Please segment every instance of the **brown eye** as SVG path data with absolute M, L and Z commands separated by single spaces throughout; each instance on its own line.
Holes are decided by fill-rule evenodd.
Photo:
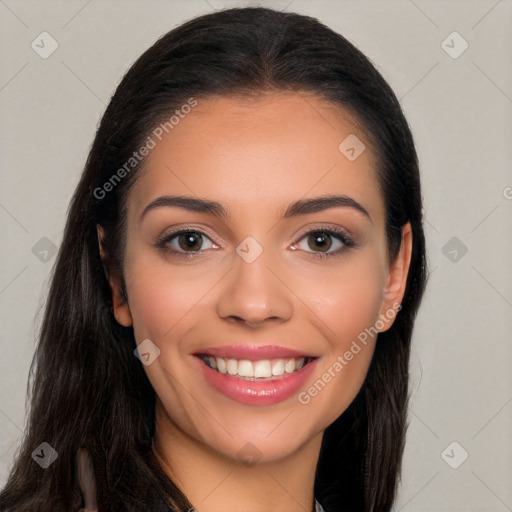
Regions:
M 214 245 L 209 237 L 205 234 L 199 231 L 193 230 L 183 230 L 165 235 L 155 243 L 157 247 L 175 255 L 182 256 L 192 256 L 201 253 L 205 249 L 212 248 Z
M 331 237 L 328 233 L 322 231 L 318 231 L 308 235 L 308 245 L 312 250 L 317 251 L 319 250 L 323 252 L 329 250 L 332 244 Z
M 294 246 L 294 248 L 299 247 L 304 251 L 313 255 L 323 257 L 337 256 L 356 245 L 354 241 L 343 232 L 335 230 L 331 228 L 332 229 L 319 229 L 313 230 L 305 234 Z M 303 244 L 303 240 L 307 240 L 307 247 L 301 246 Z
M 202 235 L 197 232 L 187 231 L 189 232 L 184 232 L 178 235 L 177 240 L 178 238 L 178 244 L 180 249 L 196 251 L 200 250 L 202 243 Z

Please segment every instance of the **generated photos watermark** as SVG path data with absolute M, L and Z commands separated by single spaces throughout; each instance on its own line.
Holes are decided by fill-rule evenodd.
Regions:
M 305 391 L 298 393 L 298 401 L 304 405 L 310 403 L 311 399 L 316 396 L 325 388 L 327 384 L 333 380 L 349 363 L 362 349 L 361 344 L 366 347 L 369 337 L 376 336 L 381 329 L 385 326 L 385 320 L 392 320 L 402 308 L 401 304 L 396 303 L 383 314 L 381 314 L 379 320 L 376 321 L 373 326 L 366 328 L 358 334 L 357 339 L 354 339 L 349 349 L 342 354 L 338 355 L 334 363 Z
M 98 200 L 104 199 L 108 193 L 115 189 L 116 186 L 148 155 L 150 151 L 156 147 L 157 143 L 161 141 L 165 134 L 167 134 L 179 124 L 181 120 L 185 118 L 198 103 L 194 98 L 189 98 L 187 102 L 180 107 L 180 109 L 176 109 L 173 115 L 167 120 L 159 124 L 147 137 L 145 142 L 138 150 L 133 152 L 132 156 L 100 187 L 95 188 L 93 192 L 94 197 Z

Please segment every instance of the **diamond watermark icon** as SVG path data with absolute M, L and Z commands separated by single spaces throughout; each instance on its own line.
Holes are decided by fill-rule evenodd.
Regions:
M 56 252 L 57 248 L 53 242 L 46 237 L 42 237 L 32 248 L 32 252 L 41 262 L 46 263 L 52 259 Z
M 460 239 L 456 237 L 452 237 L 442 248 L 442 252 L 448 259 L 454 263 L 457 263 L 468 251 L 467 247 Z
M 58 43 L 47 31 L 43 31 L 32 41 L 31 46 L 32 48 L 41 58 L 46 59 L 50 57 L 58 48 Z
M 237 246 L 236 251 L 247 263 L 252 263 L 262 254 L 263 250 L 262 246 L 251 236 L 248 236 Z
M 237 455 L 239 459 L 245 466 L 250 467 L 257 463 L 261 459 L 262 455 L 261 451 L 251 442 L 248 442 L 238 451 Z
M 32 453 L 32 458 L 44 469 L 48 468 L 57 458 L 58 454 L 52 446 L 46 442 L 42 442 Z
M 134 351 L 135 356 L 146 366 L 149 366 L 160 354 L 160 349 L 149 339 L 145 339 L 140 343 Z
M 456 469 L 462 465 L 465 462 L 469 455 L 467 451 L 457 442 L 453 440 L 441 453 L 441 457 L 452 469 Z
M 466 51 L 469 46 L 468 42 L 461 36 L 458 32 L 454 31 L 447 36 L 441 43 L 441 48 L 453 59 L 457 59 Z
M 341 153 L 350 161 L 354 161 L 363 153 L 366 148 L 363 142 L 354 134 L 350 134 L 339 144 L 338 148 Z

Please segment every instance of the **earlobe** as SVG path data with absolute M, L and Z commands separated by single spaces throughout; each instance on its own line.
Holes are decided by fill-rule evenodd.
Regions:
M 113 312 L 116 319 L 118 323 L 126 327 L 132 326 L 133 322 L 130 310 L 127 302 L 120 303 L 116 300 L 113 300 Z
M 387 330 L 391 327 L 398 312 L 405 292 L 410 265 L 412 250 L 413 237 L 412 230 L 409 222 L 402 227 L 402 232 L 401 243 L 398 255 L 390 267 L 389 277 L 383 292 L 383 300 L 379 317 L 385 326 L 378 331 L 383 332 Z
M 98 247 L 99 245 L 100 256 L 105 274 L 107 278 L 111 290 L 112 306 L 112 311 L 118 323 L 126 327 L 133 326 L 133 321 L 127 300 L 123 297 L 122 290 L 122 286 L 119 277 L 110 272 L 106 260 L 106 252 L 103 244 L 104 234 L 103 227 L 97 224 Z

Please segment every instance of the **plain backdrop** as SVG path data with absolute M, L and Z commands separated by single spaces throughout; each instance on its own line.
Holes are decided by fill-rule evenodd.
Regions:
M 210 0 L 168 1 L 28 1 L 0 0 L 0 151 L 1 173 L 0 205 L 1 249 L 0 273 L 1 341 L 0 374 L 0 485 L 4 484 L 23 429 L 27 378 L 42 304 L 57 249 L 61 240 L 68 204 L 82 170 L 100 118 L 113 91 L 130 64 L 160 36 L 190 17 L 228 7 L 263 5 L 314 16 L 349 39 L 368 56 L 391 85 L 402 104 L 416 141 L 421 167 L 430 273 L 428 286 L 414 331 L 410 416 L 402 483 L 395 511 L 512 511 L 512 375 L 511 369 L 512 292 L 512 0 L 438 1 L 416 0 L 371 1 L 283 0 L 262 2 Z M 41 53 L 52 50 L 52 44 L 59 47 L 45 59 Z

